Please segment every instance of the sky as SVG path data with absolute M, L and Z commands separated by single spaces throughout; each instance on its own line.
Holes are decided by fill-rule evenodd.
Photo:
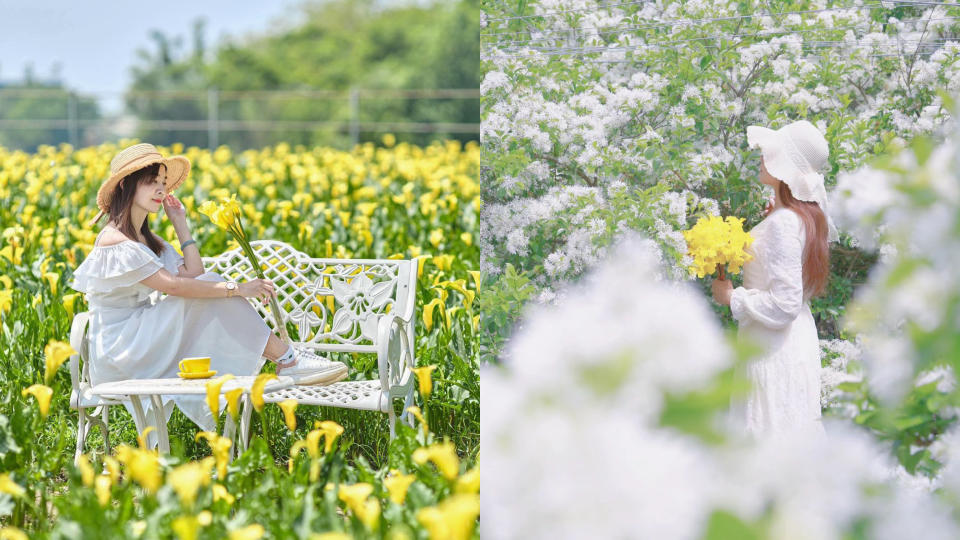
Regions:
M 0 81 L 22 81 L 25 65 L 32 64 L 35 78 L 45 80 L 51 77 L 56 64 L 60 64 L 59 78 L 69 88 L 82 92 L 122 92 L 131 82 L 130 68 L 137 63 L 136 51 L 139 46 L 154 52 L 155 46 L 149 35 L 150 29 L 159 29 L 169 36 L 182 35 L 184 51 L 192 50 L 192 25 L 197 16 L 206 18 L 205 40 L 209 51 L 226 35 L 238 38 L 250 33 L 259 34 L 278 27 L 294 25 L 298 18 L 300 0 L 166 0 L 159 2 L 84 0 L 0 0 Z

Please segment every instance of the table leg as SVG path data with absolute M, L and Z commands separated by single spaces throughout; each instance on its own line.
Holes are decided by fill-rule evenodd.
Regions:
M 169 443 L 169 437 L 163 408 L 161 399 L 159 395 L 150 395 L 151 401 L 153 406 L 156 420 L 159 443 L 158 447 L 161 452 L 169 454 L 170 450 Z
M 137 424 L 144 426 L 144 430 L 148 424 L 145 416 L 140 395 L 129 395 L 132 407 L 133 408 Z M 144 444 L 146 444 L 146 440 L 144 440 Z M 149 437 L 148 433 L 147 437 Z
M 232 443 L 230 448 L 229 457 L 230 462 L 234 457 L 237 444 L 235 440 L 236 424 L 233 419 L 231 414 L 227 413 L 226 416 L 223 433 L 223 436 L 229 438 Z

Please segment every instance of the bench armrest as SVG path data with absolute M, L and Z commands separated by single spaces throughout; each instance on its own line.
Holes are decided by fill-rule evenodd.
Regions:
M 382 392 L 389 393 L 390 387 L 405 384 L 412 373 L 412 367 L 413 353 L 407 329 L 411 321 L 409 317 L 405 319 L 393 313 L 389 313 L 380 317 L 378 324 L 377 340 L 378 371 Z
M 86 356 L 85 345 L 87 342 L 85 334 L 88 328 L 89 319 L 91 315 L 89 311 L 84 311 L 76 314 L 71 324 L 70 341 L 71 347 L 77 352 L 69 357 L 69 366 L 71 377 L 72 389 L 70 399 L 70 404 L 71 408 L 78 408 L 79 399 L 79 395 L 82 390 L 81 385 L 85 381 L 80 368 L 80 360 L 83 359 L 85 368 L 88 359 Z

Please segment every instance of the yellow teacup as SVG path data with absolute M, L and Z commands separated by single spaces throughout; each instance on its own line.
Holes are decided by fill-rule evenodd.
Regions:
M 209 370 L 211 357 L 189 357 L 181 360 L 179 364 L 180 371 L 186 373 L 195 372 L 205 372 Z

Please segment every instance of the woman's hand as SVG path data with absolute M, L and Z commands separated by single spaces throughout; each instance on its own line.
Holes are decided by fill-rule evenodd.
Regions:
M 244 297 L 258 297 L 265 305 L 270 297 L 276 298 L 274 283 L 270 280 L 266 279 L 256 279 L 238 284 L 238 295 Z
M 770 197 L 767 202 L 767 204 L 763 212 L 763 215 L 766 216 L 773 210 L 775 204 L 775 200 L 774 197 Z
M 185 208 L 179 200 L 171 194 L 166 197 L 163 201 L 163 207 L 165 213 L 172 223 L 185 223 L 186 219 L 186 213 Z
M 722 305 L 729 305 L 733 289 L 732 282 L 728 280 L 713 279 L 712 286 L 713 299 L 718 303 Z

